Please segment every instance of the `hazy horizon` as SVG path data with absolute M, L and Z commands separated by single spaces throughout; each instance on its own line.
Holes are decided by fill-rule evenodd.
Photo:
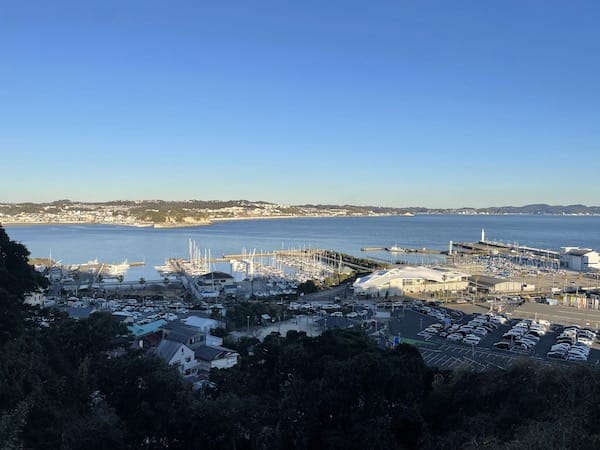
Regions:
M 355 204 L 347 203 L 343 204 L 329 203 L 278 203 L 263 199 L 249 199 L 245 198 L 225 199 L 175 199 L 171 200 L 158 198 L 150 199 L 136 199 L 118 198 L 100 201 L 84 200 L 62 198 L 44 202 L 33 202 L 29 201 L 19 202 L 8 202 L 0 200 L 0 204 L 17 204 L 22 203 L 45 204 L 66 201 L 74 203 L 93 204 L 116 202 L 192 202 L 196 201 L 207 202 L 224 202 L 233 201 L 264 202 L 277 205 L 302 206 L 306 205 L 323 206 L 333 206 L 340 207 L 344 206 L 386 208 L 405 209 L 409 210 L 419 208 L 434 209 L 476 209 L 499 208 L 513 207 L 518 208 L 537 205 L 543 205 L 553 207 L 583 206 L 589 208 L 600 207 L 600 205 L 578 203 L 564 204 L 551 204 L 538 202 L 523 204 L 513 204 L 491 205 L 481 206 L 477 207 L 468 205 L 440 207 L 441 206 L 405 205 L 396 206 L 381 204 Z
M 0 7 L 0 39 L 7 44 L 0 48 L 0 148 L 5 168 L 0 183 L 0 202 L 47 202 L 76 196 L 91 202 L 121 198 L 174 200 L 196 198 L 253 198 L 280 204 L 342 204 L 401 207 L 451 208 L 543 203 L 552 205 L 595 204 L 600 196 L 600 186 L 587 179 L 600 170 L 600 86 L 597 81 L 600 65 L 599 3 L 543 3 L 510 1 L 494 4 L 475 1 L 350 3 L 336 0 L 328 2 L 266 2 L 255 5 L 178 1 L 167 4 L 135 0 L 128 2 L 4 2 Z

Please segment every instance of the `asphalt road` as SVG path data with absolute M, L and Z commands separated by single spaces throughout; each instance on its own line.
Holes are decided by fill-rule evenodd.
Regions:
M 527 302 L 517 308 L 512 313 L 512 317 L 520 317 L 534 319 L 543 319 L 553 323 L 565 325 L 572 325 L 589 326 L 598 329 L 600 324 L 600 311 L 591 309 L 580 309 L 573 307 L 557 305 L 553 306 L 541 303 Z

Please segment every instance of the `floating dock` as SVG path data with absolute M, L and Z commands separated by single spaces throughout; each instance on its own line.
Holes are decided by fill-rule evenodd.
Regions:
M 395 249 L 391 247 L 364 247 L 360 249 L 363 252 L 371 252 L 386 251 L 395 254 L 417 253 L 422 254 L 442 254 L 446 253 L 440 250 L 424 248 L 409 248 Z

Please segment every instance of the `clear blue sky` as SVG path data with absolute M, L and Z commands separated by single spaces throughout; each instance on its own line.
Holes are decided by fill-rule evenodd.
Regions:
M 600 205 L 600 1 L 588 1 L 322 1 L 52 1 L 0 0 L 0 201 L 48 201 L 65 198 L 86 201 L 117 199 L 244 199 L 291 203 L 334 203 L 442 207 L 519 205 L 535 203 Z

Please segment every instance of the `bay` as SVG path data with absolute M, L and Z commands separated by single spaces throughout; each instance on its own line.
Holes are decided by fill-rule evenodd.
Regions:
M 329 249 L 359 256 L 373 256 L 390 261 L 391 255 L 386 252 L 363 253 L 360 249 L 364 247 L 388 247 L 394 245 L 411 248 L 447 249 L 450 240 L 457 242 L 472 242 L 480 239 L 482 227 L 486 230 L 486 239 L 557 250 L 562 246 L 580 246 L 600 250 L 600 216 L 500 216 L 418 215 L 416 216 L 263 219 L 218 222 L 208 226 L 183 228 L 140 228 L 106 225 L 62 225 L 4 226 L 10 237 L 25 244 L 34 257 L 51 257 L 65 264 L 81 263 L 96 258 L 101 262 L 116 263 L 126 259 L 130 262 L 145 261 L 145 266 L 130 269 L 125 279 L 158 279 L 158 274 L 153 268 L 171 257 L 188 258 L 188 239 L 194 239 L 200 248 L 210 249 L 213 257 L 256 249 L 256 251 L 307 247 Z M 408 259 L 418 263 L 424 260 L 419 256 L 397 256 L 393 257 Z M 228 264 L 220 264 L 216 269 L 229 271 Z

